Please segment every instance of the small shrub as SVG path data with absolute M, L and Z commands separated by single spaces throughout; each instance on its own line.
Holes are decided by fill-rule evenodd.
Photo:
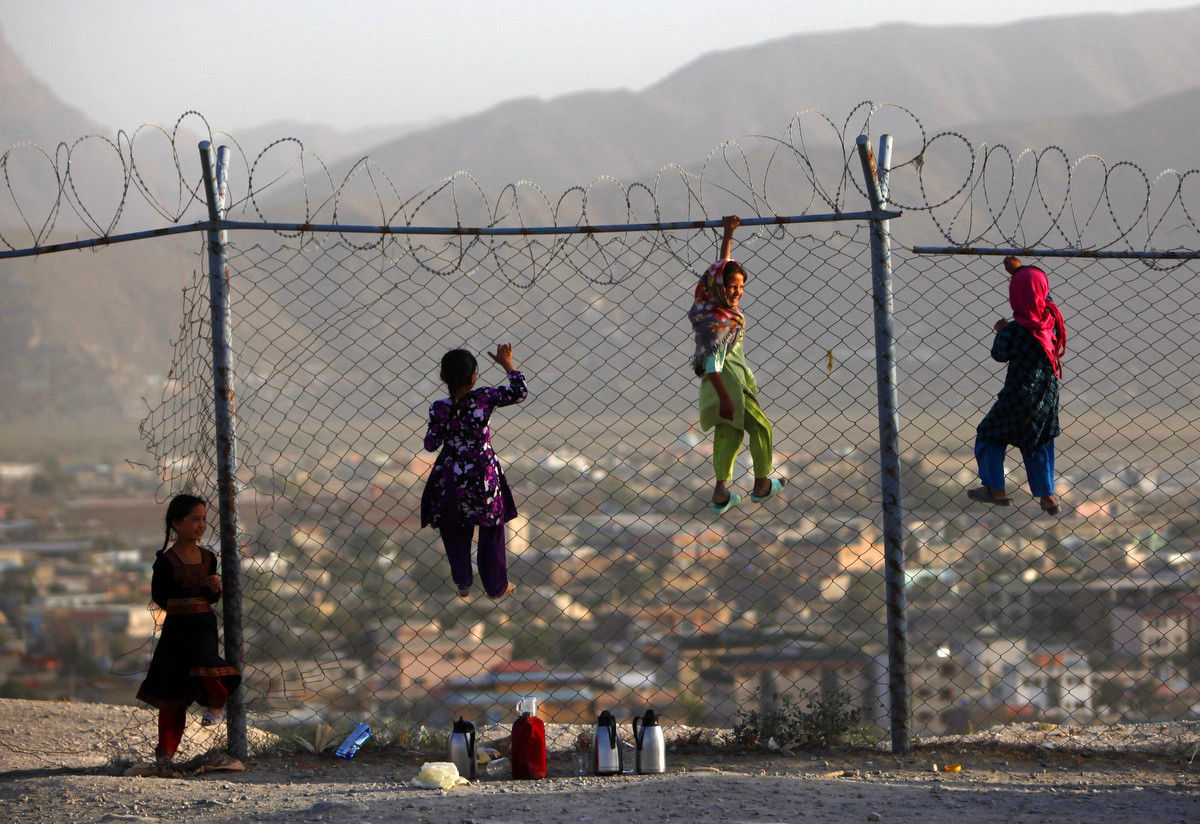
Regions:
M 293 741 L 311 754 L 320 754 L 334 743 L 335 737 L 335 732 L 332 727 L 324 723 L 318 723 L 306 733 L 292 734 Z
M 41 691 L 34 687 L 17 679 L 10 678 L 0 686 L 0 698 L 20 699 L 31 700 L 38 700 L 46 698 Z
M 667 751 L 674 753 L 687 753 L 708 752 L 725 749 L 726 743 L 715 731 L 704 728 L 692 728 L 681 731 L 670 736 L 666 741 Z
M 380 718 L 366 719 L 371 731 L 370 738 L 361 746 L 363 751 L 382 750 L 395 747 L 410 751 L 431 751 L 445 748 L 447 736 L 436 731 L 431 733 L 424 725 L 415 724 L 404 719 L 384 717 Z
M 679 697 L 678 701 L 684 712 L 683 717 L 683 723 L 695 727 L 701 726 L 706 723 L 708 714 L 707 706 L 701 697 L 689 691 L 684 693 Z
M 280 733 L 260 730 L 260 735 L 251 736 L 248 745 L 248 757 L 252 759 L 276 757 L 295 753 L 295 747 L 283 737 Z
M 746 748 L 761 748 L 785 750 L 800 749 L 823 749 L 840 743 L 861 724 L 863 711 L 858 707 L 851 707 L 851 697 L 840 691 L 829 695 L 809 694 L 804 697 L 804 706 L 785 695 L 779 697 L 774 707 L 764 712 L 758 709 L 740 711 L 734 724 L 731 740 L 734 745 Z
M 386 741 L 381 739 L 380 743 L 422 753 L 444 753 L 448 751 L 449 732 L 441 729 L 429 729 L 423 725 L 414 725 L 410 723 L 402 722 L 393 727 L 389 725 Z
M 335 745 L 340 744 L 353 728 L 348 721 L 346 729 L 339 730 L 323 722 L 262 730 L 261 735 L 251 742 L 250 757 L 265 757 L 291 755 L 305 752 L 316 755 L 329 752 Z M 371 736 L 363 745 L 360 752 L 379 751 L 394 747 L 423 754 L 444 754 L 448 748 L 449 732 L 438 729 L 431 730 L 423 725 L 392 718 L 370 720 Z

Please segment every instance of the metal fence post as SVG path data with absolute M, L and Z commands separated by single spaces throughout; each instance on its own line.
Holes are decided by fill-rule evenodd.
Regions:
M 215 227 L 216 222 L 224 219 L 227 206 L 228 147 L 222 146 L 214 153 L 210 141 L 202 141 L 199 145 L 209 217 L 214 225 L 207 232 L 212 338 L 217 471 L 225 649 L 227 661 L 241 672 L 243 667 L 242 601 L 238 536 L 236 476 L 237 465 L 233 379 L 232 333 L 229 306 L 229 286 L 226 256 L 227 231 Z M 246 758 L 248 749 L 247 724 L 243 687 L 239 687 L 229 698 L 227 714 L 228 751 L 237 758 Z
M 899 438 L 898 427 L 889 224 L 888 220 L 872 219 L 870 225 L 880 451 L 889 675 L 891 739 L 894 753 L 908 753 L 911 749 L 909 722 L 909 674 L 907 660 L 907 628 L 905 586 L 905 561 L 903 551 Z M 873 210 L 881 211 L 886 203 L 892 141 L 890 134 L 881 136 L 878 169 L 866 135 L 859 135 L 857 144 L 866 182 L 866 189 Z

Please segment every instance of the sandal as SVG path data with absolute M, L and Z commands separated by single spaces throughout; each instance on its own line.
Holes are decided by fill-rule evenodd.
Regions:
M 1057 502 L 1052 503 L 1048 505 L 1043 500 L 1039 500 L 1039 506 L 1044 513 L 1051 515 L 1058 515 L 1060 512 L 1060 508 Z
M 710 511 L 715 515 L 721 515 L 739 504 L 742 500 L 741 496 L 736 493 L 731 492 L 727 501 L 721 504 L 713 503 L 710 506 Z
M 770 478 L 770 490 L 764 495 L 751 494 L 751 500 L 756 503 L 764 502 L 781 491 L 786 485 L 786 480 L 781 480 L 774 478 Z
M 987 503 L 998 506 L 1011 506 L 1011 501 L 1009 497 L 999 498 L 995 497 L 989 489 L 985 487 L 981 487 L 968 490 L 967 495 L 971 500 Z
M 200 722 L 201 726 L 207 727 L 217 725 L 223 717 L 223 709 L 217 710 L 209 710 L 203 713 Z

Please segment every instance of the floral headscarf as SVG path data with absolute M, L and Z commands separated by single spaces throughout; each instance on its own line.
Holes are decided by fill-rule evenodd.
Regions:
M 1048 279 L 1044 271 L 1032 266 L 1022 266 L 1013 273 L 1009 286 L 1009 295 L 1014 321 L 1030 331 L 1046 353 L 1057 377 L 1062 378 L 1061 356 L 1065 353 L 1066 331 L 1062 314 L 1049 296 Z
M 696 345 L 693 361 L 693 368 L 697 376 L 705 375 L 705 363 L 708 358 L 733 346 L 742 335 L 745 327 L 745 319 L 741 310 L 730 306 L 725 290 L 724 273 L 728 264 L 737 262 L 727 258 L 718 261 L 709 267 L 696 286 L 693 305 L 688 312 L 688 317 L 694 329 Z

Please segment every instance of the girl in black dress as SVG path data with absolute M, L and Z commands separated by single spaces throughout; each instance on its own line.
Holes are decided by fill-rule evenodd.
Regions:
M 218 723 L 229 694 L 239 685 L 241 678 L 237 670 L 225 662 L 219 654 L 217 624 L 212 605 L 221 595 L 221 580 L 217 572 L 217 556 L 211 549 L 200 545 L 206 526 L 206 501 L 196 496 L 181 493 L 170 501 L 165 518 L 166 537 L 154 563 L 151 590 L 151 598 L 166 614 L 148 673 L 137 694 L 137 698 L 159 709 L 156 758 L 161 765 L 169 763 L 179 746 L 186 723 L 186 709 L 195 701 L 206 707 L 200 723 L 206 726 Z M 168 548 L 173 531 L 177 539 Z

